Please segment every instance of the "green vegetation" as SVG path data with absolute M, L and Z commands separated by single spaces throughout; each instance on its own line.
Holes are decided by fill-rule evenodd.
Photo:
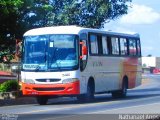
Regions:
M 18 81 L 14 80 L 9 80 L 1 84 L 0 85 L 0 92 L 8 92 L 15 91 L 19 90 L 20 86 L 19 87 Z
M 127 3 L 132 1 L 130 0 L 24 0 L 24 3 L 21 12 L 22 22 L 23 20 L 25 24 L 24 24 L 27 29 L 38 27 L 48 26 L 67 25 L 76 25 L 85 27 L 98 28 L 103 27 L 104 23 L 111 20 L 115 19 L 124 14 L 127 14 L 127 10 L 128 8 Z
M 20 30 L 18 30 L 20 25 L 19 21 L 20 9 L 19 9 L 23 3 L 22 0 L 0 0 L 0 52 L 0 62 L 3 62 L 4 60 L 4 56 L 6 56 L 8 60 L 7 61 L 7 62 L 11 60 L 12 59 L 12 55 L 11 55 L 15 49 L 15 39 Z
M 0 63 L 0 71 L 11 72 L 11 68 L 9 64 Z
M 131 0 L 1 0 L 0 3 L 0 13 L 1 11 L 0 18 L 0 53 L 0 62 L 4 62 L 4 56 L 7 56 L 9 62 L 11 57 L 12 59 L 12 54 L 15 53 L 15 40 L 18 39 L 22 39 L 22 36 L 24 32 L 30 29 L 40 27 L 48 26 L 69 25 L 76 25 L 86 27 L 95 28 L 99 28 L 103 27 L 105 22 L 110 22 L 108 21 L 116 19 L 119 17 L 127 13 L 129 2 L 133 1 Z

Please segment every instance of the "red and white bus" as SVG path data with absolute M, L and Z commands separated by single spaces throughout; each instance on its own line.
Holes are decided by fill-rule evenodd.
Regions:
M 38 104 L 46 104 L 48 99 L 51 97 L 70 96 L 76 96 L 78 100 L 84 100 L 89 101 L 94 98 L 94 94 L 103 93 L 112 93 L 112 97 L 125 97 L 128 89 L 133 88 L 141 84 L 141 52 L 140 39 L 138 34 L 133 35 L 104 31 L 97 29 L 93 29 L 85 28 L 74 26 L 58 26 L 56 27 L 47 27 L 34 29 L 27 31 L 24 35 L 23 45 L 22 66 L 21 74 L 22 82 L 22 87 L 23 95 L 36 96 Z

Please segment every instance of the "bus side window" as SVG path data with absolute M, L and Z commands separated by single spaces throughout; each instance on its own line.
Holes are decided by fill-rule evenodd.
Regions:
M 141 44 L 140 46 L 140 40 L 137 40 L 137 55 L 140 56 L 141 56 L 141 46 L 140 48 Z
M 136 40 L 134 39 L 129 39 L 129 55 L 134 56 L 136 56 L 137 52 L 136 45 Z
M 97 36 L 96 35 L 92 35 L 91 33 L 90 38 L 90 45 L 91 49 L 89 50 L 91 50 L 91 54 L 98 54 L 98 43 Z
M 87 38 L 87 34 L 83 33 L 81 34 L 80 35 L 80 43 L 82 43 L 80 46 L 80 57 L 83 57 L 81 58 L 80 59 L 80 69 L 82 72 L 85 68 L 87 64 L 88 54 L 88 47 Z
M 115 55 L 119 55 L 119 41 L 117 37 L 111 37 L 112 49 L 112 54 Z
M 121 55 L 127 55 L 128 54 L 127 51 L 127 42 L 126 38 L 120 38 L 120 51 Z
M 108 47 L 108 43 L 107 39 L 108 41 L 107 36 L 102 36 L 102 43 L 103 55 L 108 55 L 109 52 Z

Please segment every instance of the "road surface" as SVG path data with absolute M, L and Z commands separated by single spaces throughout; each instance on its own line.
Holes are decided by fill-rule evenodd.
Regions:
M 51 99 L 47 105 L 41 106 L 37 104 L 16 105 L 12 106 L 8 106 L 0 107 L 0 111 L 1 115 L 0 120 L 6 118 L 12 118 L 27 120 L 33 119 L 34 120 L 51 120 L 55 119 L 62 120 L 77 120 L 86 119 L 97 120 L 99 119 L 104 120 L 129 119 L 133 118 L 134 119 L 151 119 L 158 116 L 158 113 L 160 116 L 160 75 L 143 75 L 144 80 L 142 85 L 134 89 L 130 90 L 128 90 L 128 93 L 126 98 L 117 99 L 113 99 L 110 94 L 96 95 L 95 100 L 91 103 L 80 103 L 74 98 L 57 98 L 56 100 L 52 99 Z

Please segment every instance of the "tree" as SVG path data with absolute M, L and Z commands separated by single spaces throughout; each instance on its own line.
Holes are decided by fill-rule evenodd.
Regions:
M 11 54 L 11 53 L 15 47 L 15 42 L 16 38 L 21 39 L 24 32 L 30 29 L 40 27 L 48 26 L 69 25 L 76 25 L 85 27 L 96 28 L 100 28 L 104 26 L 104 23 L 117 18 L 122 15 L 127 13 L 128 7 L 128 3 L 132 1 L 130 0 L 1 0 L 0 3 L 0 13 L 1 11 L 0 18 L 0 44 L 1 42 L 0 49 L 0 50 L 5 52 L 2 52 L 6 54 Z M 3 55 L 1 51 L 0 56 L 0 59 L 3 58 L 4 54 Z
M 21 5 L 23 2 L 20 0 L 1 0 L 0 3 L 0 33 L 0 62 L 2 62 L 4 57 L 5 59 L 7 56 L 9 60 L 12 57 L 8 54 L 12 54 L 10 53 L 14 50 L 13 43 L 15 46 L 15 39 L 17 32 L 18 26 L 19 26 L 17 22 L 18 20 L 19 13 L 18 9 Z
M 111 20 L 115 19 L 124 14 L 127 14 L 128 5 L 126 4 L 132 0 L 30 0 L 26 0 L 25 4 L 30 3 L 28 6 L 27 12 L 23 12 L 23 21 L 25 21 L 28 23 L 26 24 L 28 28 L 42 27 L 44 26 L 71 25 L 76 25 L 86 27 L 96 28 L 100 28 L 103 27 L 104 23 Z

